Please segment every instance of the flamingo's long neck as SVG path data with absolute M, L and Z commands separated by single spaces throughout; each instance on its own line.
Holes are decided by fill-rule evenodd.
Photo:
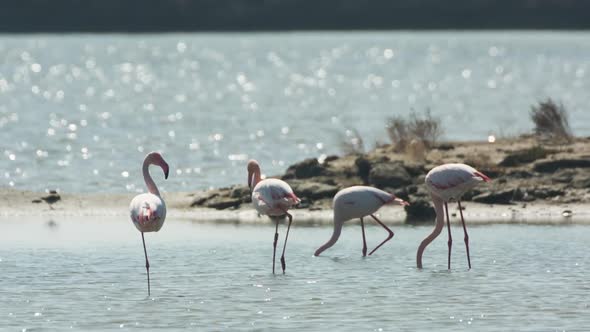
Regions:
M 257 184 L 261 181 L 261 173 L 260 169 L 257 169 L 253 172 L 252 177 L 250 180 L 251 181 L 250 185 L 251 192 Z
M 443 200 L 436 196 L 431 195 L 433 202 L 435 206 L 436 216 L 436 222 L 435 227 L 430 235 L 427 236 L 421 243 L 418 249 L 417 254 L 417 267 L 421 269 L 422 267 L 422 256 L 425 249 L 441 232 L 444 226 L 444 219 Z
M 323 245 L 319 248 L 318 248 L 314 254 L 314 256 L 319 256 L 321 253 L 335 244 L 339 238 L 341 234 L 343 224 L 344 223 L 339 221 L 335 217 L 334 222 L 334 230 L 332 235 L 330 239 Z
M 149 192 L 155 195 L 160 196 L 159 190 L 158 189 L 149 172 L 149 165 L 153 163 L 152 162 L 151 158 L 146 158 L 144 161 L 142 169 L 144 179 Z

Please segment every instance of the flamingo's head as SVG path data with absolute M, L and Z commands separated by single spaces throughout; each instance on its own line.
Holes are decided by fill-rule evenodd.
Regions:
M 395 202 L 402 206 L 409 206 L 410 204 L 410 203 L 400 198 L 399 198 L 392 194 L 393 200 L 393 202 Z
M 248 174 L 248 185 L 250 189 L 251 191 L 255 185 L 257 181 L 259 181 L 261 170 L 260 172 L 260 167 L 257 161 L 252 159 L 248 162 L 247 166 Z
M 474 171 L 474 176 L 481 178 L 484 182 L 491 182 L 491 179 L 489 177 L 482 173 L 478 171 L 476 171 L 475 173 Z
M 167 179 L 169 174 L 169 167 L 168 163 L 167 163 L 159 152 L 151 152 L 146 156 L 146 160 L 149 160 L 150 165 L 151 164 L 156 165 L 161 167 L 164 173 L 165 177 L 165 179 Z

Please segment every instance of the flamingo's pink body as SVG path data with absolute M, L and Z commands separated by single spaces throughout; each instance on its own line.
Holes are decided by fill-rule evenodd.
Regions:
M 466 245 L 468 263 L 469 269 L 471 266 L 469 252 L 469 238 L 466 229 L 461 207 L 460 200 L 463 194 L 483 181 L 487 182 L 491 181 L 489 177 L 478 171 L 472 167 L 464 164 L 445 164 L 433 168 L 427 175 L 425 179 L 426 186 L 430 193 L 436 210 L 436 224 L 433 232 L 422 241 L 417 252 L 417 267 L 422 269 L 422 256 L 425 249 L 441 232 L 444 226 L 445 214 L 446 212 L 448 233 L 448 267 L 450 270 L 450 262 L 452 242 L 448 212 L 448 207 L 447 203 L 451 201 L 457 201 L 465 236 L 464 241 Z
M 290 186 L 284 181 L 277 179 L 261 179 L 261 173 L 259 163 L 254 160 L 250 160 L 247 165 L 248 173 L 248 184 L 252 193 L 252 203 L 259 214 L 268 216 L 276 222 L 276 227 L 273 245 L 273 275 L 275 272 L 275 263 L 276 247 L 278 239 L 278 229 L 279 217 L 287 216 L 289 221 L 282 254 L 281 259 L 282 270 L 284 274 L 286 268 L 284 256 L 287 241 L 290 228 L 292 221 L 292 215 L 288 213 L 289 209 L 299 203 L 300 199 L 296 196 Z
M 370 255 L 393 236 L 393 232 L 378 219 L 373 214 L 384 205 L 393 202 L 397 202 L 401 205 L 407 205 L 408 203 L 398 198 L 394 195 L 373 187 L 363 186 L 353 186 L 339 191 L 335 196 L 333 200 L 334 218 L 334 229 L 331 238 L 314 253 L 315 257 L 319 255 L 325 250 L 334 245 L 340 236 L 344 222 L 353 219 L 360 218 L 361 222 L 363 239 L 363 256 L 365 256 L 367 249 L 364 228 L 363 217 L 370 216 L 378 223 L 388 231 L 389 235 L 385 240 L 369 253 Z
M 166 207 L 164 202 L 160 195 L 158 189 L 149 173 L 149 165 L 155 165 L 160 166 L 164 172 L 165 178 L 167 178 L 169 173 L 169 166 L 158 152 L 152 152 L 145 156 L 142 168 L 143 176 L 149 192 L 135 196 L 131 202 L 129 207 L 130 211 L 130 216 L 136 228 L 141 232 L 146 262 L 146 267 L 148 282 L 148 295 L 150 295 L 149 264 L 144 236 L 144 232 L 156 232 L 160 230 L 165 220 L 166 214 Z

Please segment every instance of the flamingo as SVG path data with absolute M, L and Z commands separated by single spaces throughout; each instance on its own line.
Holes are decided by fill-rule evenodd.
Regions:
M 448 269 L 450 269 L 452 240 L 450 228 L 450 223 L 448 211 L 448 202 L 453 201 L 457 201 L 460 215 L 464 232 L 464 239 L 469 269 L 471 268 L 469 249 L 469 239 L 464 220 L 460 200 L 463 194 L 477 185 L 482 181 L 487 182 L 491 182 L 490 178 L 467 164 L 445 164 L 435 167 L 426 175 L 425 182 L 435 206 L 436 216 L 436 224 L 434 230 L 421 243 L 417 252 L 417 267 L 422 269 L 422 256 L 425 249 L 441 232 L 444 226 L 444 215 L 446 214 L 448 234 Z
M 396 202 L 402 205 L 409 205 L 407 202 L 391 194 L 376 188 L 365 186 L 353 186 L 341 190 L 336 194 L 333 200 L 334 218 L 334 230 L 332 236 L 326 243 L 316 250 L 313 256 L 318 256 L 325 250 L 334 245 L 340 236 L 344 222 L 355 218 L 359 218 L 361 222 L 363 245 L 362 251 L 363 257 L 366 256 L 367 248 L 363 218 L 367 216 L 370 216 L 389 233 L 388 237 L 371 251 L 369 255 L 373 254 L 376 250 L 393 237 L 394 233 L 382 222 L 373 214 L 384 205 L 389 203 Z
M 255 208 L 260 215 L 266 215 L 276 222 L 276 226 L 273 245 L 273 274 L 275 274 L 275 265 L 276 249 L 278 238 L 278 226 L 280 217 L 287 216 L 289 222 L 281 258 L 281 263 L 283 274 L 285 273 L 286 266 L 284 257 L 286 245 L 292 221 L 292 215 L 286 211 L 301 201 L 294 193 L 291 187 L 284 181 L 277 179 L 267 179 L 261 180 L 261 172 L 259 164 L 256 160 L 250 160 L 247 165 L 248 175 L 248 184 L 251 191 L 252 202 Z
M 143 176 L 149 193 L 145 193 L 135 196 L 131 202 L 129 207 L 130 211 L 130 216 L 135 226 L 141 233 L 146 262 L 146 266 L 148 287 L 148 296 L 150 296 L 150 289 L 149 264 L 144 237 L 144 232 L 156 232 L 160 230 L 165 220 L 166 214 L 166 207 L 164 202 L 160 195 L 160 193 L 149 172 L 149 166 L 152 165 L 160 166 L 164 172 L 166 180 L 169 173 L 169 166 L 163 158 L 161 154 L 157 152 L 151 152 L 145 156 L 142 168 Z

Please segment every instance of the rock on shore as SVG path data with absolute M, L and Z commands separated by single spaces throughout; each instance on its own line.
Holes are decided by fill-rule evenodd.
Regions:
M 339 190 L 354 185 L 370 185 L 395 194 L 411 203 L 406 209 L 407 221 L 434 220 L 434 210 L 431 205 L 429 195 L 424 185 L 424 178 L 429 169 L 444 163 L 459 162 L 469 164 L 491 177 L 493 181 L 487 185 L 482 184 L 464 196 L 463 200 L 489 204 L 520 204 L 534 201 L 552 203 L 590 203 L 590 138 L 579 138 L 569 145 L 548 147 L 541 145 L 531 136 L 499 141 L 494 143 L 480 142 L 457 142 L 444 144 L 427 151 L 421 160 L 413 160 L 406 154 L 394 152 L 393 146 L 383 146 L 364 154 L 352 154 L 340 157 L 330 155 L 322 164 L 315 158 L 306 159 L 289 167 L 284 175 L 277 176 L 290 184 L 295 192 L 302 200 L 301 208 L 308 208 L 312 210 L 330 209 L 332 196 Z M 196 194 L 190 206 L 206 207 L 218 209 L 237 208 L 250 202 L 250 194 L 247 186 L 233 186 Z

